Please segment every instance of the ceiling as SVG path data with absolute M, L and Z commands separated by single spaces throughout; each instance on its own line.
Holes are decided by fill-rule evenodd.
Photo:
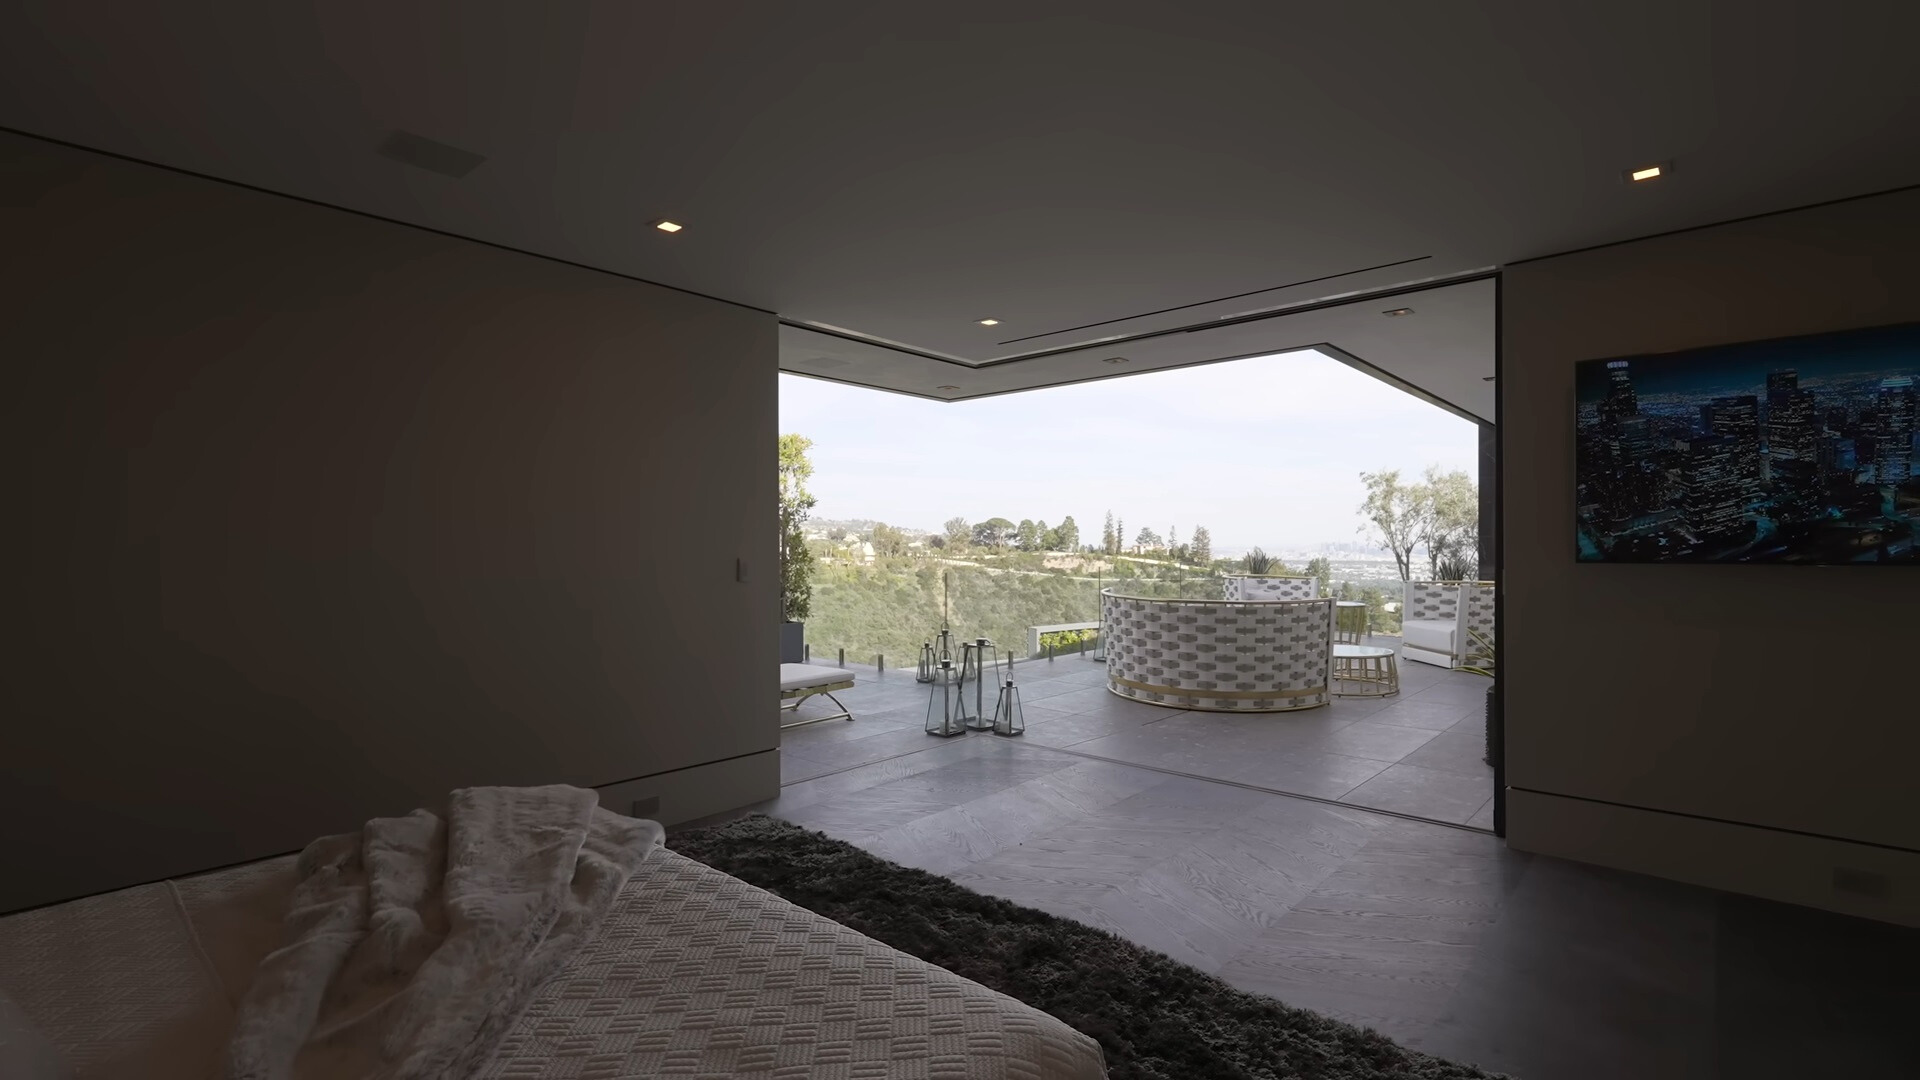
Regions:
M 912 393 L 957 399 L 1114 373 L 1099 361 L 1116 349 L 1133 371 L 1242 354 L 1222 350 L 1329 343 L 1482 416 L 1490 415 L 1490 287 L 1413 294 L 1414 317 L 1384 321 L 1378 301 L 1186 333 L 1233 317 L 1460 276 L 1526 258 L 1920 182 L 1920 69 L 1908 55 L 1920 31 L 1920 5 L 1677 0 L 1290 3 L 1286 0 L 973 2 L 964 7 L 890 2 L 444 2 L 113 6 L 25 0 L 0 13 L 0 125 L 704 293 L 781 315 L 783 368 Z M 458 179 L 374 152 L 397 129 L 485 157 Z M 1671 160 L 1669 177 L 1628 186 L 1623 169 Z M 686 225 L 676 236 L 650 227 L 664 217 Z

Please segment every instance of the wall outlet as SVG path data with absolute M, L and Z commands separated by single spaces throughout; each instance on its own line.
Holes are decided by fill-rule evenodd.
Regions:
M 1892 883 L 1888 876 L 1882 873 L 1846 867 L 1835 867 L 1832 876 L 1832 886 L 1837 891 L 1872 897 L 1885 898 L 1892 892 Z
M 637 799 L 633 801 L 629 816 L 639 818 L 652 818 L 658 815 L 661 801 L 658 796 L 650 796 L 642 799 Z

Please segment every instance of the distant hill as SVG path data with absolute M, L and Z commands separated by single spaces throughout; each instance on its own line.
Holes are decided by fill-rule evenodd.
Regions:
M 809 533 L 824 533 L 840 530 L 865 536 L 880 522 L 872 519 L 832 519 L 814 518 L 807 521 L 805 527 Z M 931 531 L 902 526 L 893 526 L 910 538 L 919 539 L 932 535 Z
M 1301 545 L 1260 544 L 1268 553 L 1291 563 L 1302 563 L 1314 557 L 1342 560 L 1389 560 L 1393 557 L 1386 549 L 1361 541 L 1332 541 L 1317 544 Z M 806 522 L 805 529 L 810 536 L 823 536 L 837 530 L 865 537 L 880 522 L 873 519 L 847 519 L 813 518 Z M 1238 558 L 1244 556 L 1254 545 L 1225 545 L 1215 542 L 1212 548 L 1215 558 Z M 934 535 L 943 535 L 943 529 L 928 530 L 885 522 L 901 530 L 910 540 L 922 540 Z M 1083 523 L 1080 527 L 1083 543 L 1097 543 L 1099 539 L 1097 526 L 1092 532 Z

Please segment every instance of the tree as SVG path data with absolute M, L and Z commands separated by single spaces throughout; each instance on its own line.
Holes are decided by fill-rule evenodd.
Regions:
M 1037 539 L 1034 551 L 1046 551 L 1055 550 L 1054 542 L 1057 538 L 1057 533 L 1047 525 L 1046 521 L 1043 519 L 1037 522 Z
M 1179 548 L 1179 544 L 1177 531 L 1177 527 L 1170 526 L 1169 530 L 1166 536 L 1166 545 L 1170 552 Z
M 1401 483 L 1398 469 L 1359 474 L 1368 492 L 1359 510 L 1366 523 L 1358 531 L 1371 532 L 1393 555 L 1402 581 L 1410 580 L 1411 557 L 1423 534 L 1429 501 L 1421 486 Z
M 806 453 L 814 443 L 799 434 L 782 434 L 778 442 L 780 540 L 779 553 L 783 621 L 805 621 L 811 610 L 814 556 L 806 541 L 803 525 L 816 501 L 804 486 L 814 471 Z
M 1016 536 L 1018 528 L 1014 523 L 1003 517 L 995 517 L 974 526 L 972 538 L 976 545 L 992 550 L 1002 550 Z
M 1041 550 L 1043 546 L 1043 528 L 1031 519 L 1023 519 L 1015 529 L 1016 545 L 1020 551 L 1033 552 Z
M 1389 610 L 1389 600 L 1384 591 L 1377 587 L 1369 586 L 1362 591 L 1360 598 L 1367 606 L 1368 624 L 1373 633 L 1399 634 L 1402 628 L 1402 614 L 1397 610 Z
M 1050 547 L 1054 550 L 1066 552 L 1077 552 L 1080 545 L 1080 535 L 1078 527 L 1073 517 L 1068 514 L 1055 531 L 1055 538 Z
M 1430 572 L 1435 580 L 1446 580 L 1439 571 L 1443 561 L 1454 565 L 1456 574 L 1462 564 L 1476 561 L 1478 545 L 1479 499 L 1476 485 L 1468 474 L 1459 470 L 1442 473 L 1437 466 L 1428 466 L 1421 487 L 1425 496 L 1426 504 L 1419 536 L 1427 551 Z
M 1118 553 L 1119 548 L 1114 517 L 1110 509 L 1106 514 L 1103 536 L 1102 547 L 1103 551 L 1110 555 Z
M 964 549 L 971 538 L 972 530 L 966 519 L 962 517 L 954 517 L 945 522 L 944 529 L 948 548 Z
M 901 530 L 883 523 L 876 523 L 871 532 L 870 541 L 873 545 L 877 556 L 883 557 L 904 555 L 907 550 L 908 541 L 905 533 Z
M 1205 526 L 1196 526 L 1192 535 L 1191 548 L 1191 557 L 1194 564 L 1203 567 L 1211 566 L 1212 558 L 1210 531 Z
M 1318 584 L 1318 595 L 1323 598 L 1332 595 L 1332 585 L 1331 581 L 1332 573 L 1330 562 L 1325 556 L 1312 558 L 1308 563 L 1305 570 L 1306 575 L 1315 579 Z
M 1118 554 L 1124 548 L 1125 542 L 1125 532 L 1123 519 L 1116 518 L 1115 543 L 1113 553 Z
M 1136 545 L 1143 551 L 1155 549 L 1161 546 L 1161 539 L 1154 531 L 1147 527 L 1143 527 L 1136 536 Z

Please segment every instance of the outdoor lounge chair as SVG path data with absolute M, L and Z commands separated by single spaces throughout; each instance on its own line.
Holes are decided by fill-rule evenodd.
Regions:
M 781 711 L 797 711 L 801 703 L 812 696 L 825 695 L 842 711 L 836 714 L 794 720 L 782 723 L 783 728 L 794 727 L 828 720 L 845 719 L 851 722 L 854 718 L 850 711 L 834 696 L 834 692 L 854 688 L 855 674 L 848 669 L 802 664 L 782 663 L 781 668 Z
M 1470 629 L 1490 642 L 1493 636 L 1493 608 L 1494 588 L 1492 582 L 1438 581 L 1409 581 L 1405 587 L 1401 658 L 1448 668 L 1487 661 L 1480 646 L 1474 644 Z

